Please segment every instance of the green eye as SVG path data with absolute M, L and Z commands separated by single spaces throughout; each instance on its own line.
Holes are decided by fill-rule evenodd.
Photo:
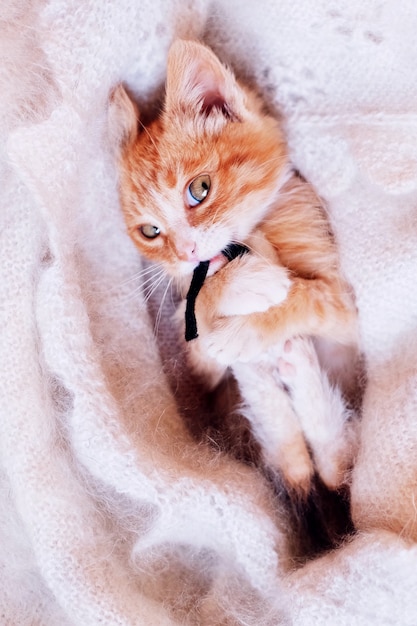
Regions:
M 139 229 L 141 233 L 145 238 L 150 239 L 154 239 L 160 235 L 160 230 L 157 226 L 149 224 L 144 224 L 146 225 L 142 225 Z
M 207 196 L 210 190 L 211 185 L 211 181 L 210 176 L 206 174 L 202 174 L 194 179 L 190 184 L 187 190 L 187 199 L 189 206 L 193 207 L 202 202 Z

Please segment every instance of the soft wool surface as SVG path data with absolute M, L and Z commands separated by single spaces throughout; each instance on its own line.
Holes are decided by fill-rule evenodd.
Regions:
M 165 0 L 3 1 L 0 11 L 0 170 L 1 190 L 0 237 L 1 405 L 0 440 L 0 624 L 21 626 L 199 624 L 304 625 L 415 625 L 417 620 L 417 419 L 417 70 L 416 9 L 413 0 L 338 3 L 328 0 L 229 2 Z M 169 317 L 161 316 L 159 351 L 138 275 L 142 264 L 126 235 L 119 208 L 113 146 L 105 122 L 110 88 L 123 80 L 144 106 L 153 102 L 163 83 L 167 48 L 175 36 L 202 38 L 239 72 L 255 81 L 271 106 L 283 113 L 294 162 L 327 201 L 345 271 L 356 292 L 368 379 L 364 402 L 360 449 L 352 477 L 352 509 L 358 534 L 342 547 L 291 572 L 287 547 L 291 530 L 268 485 L 256 471 L 192 439 L 179 414 L 179 397 L 169 386 L 163 366 L 173 328 Z

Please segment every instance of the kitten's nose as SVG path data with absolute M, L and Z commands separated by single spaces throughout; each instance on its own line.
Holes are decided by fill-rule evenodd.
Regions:
M 188 241 L 183 243 L 182 243 L 180 247 L 177 252 L 178 258 L 183 261 L 197 261 L 198 257 L 196 251 L 196 243 L 193 241 Z

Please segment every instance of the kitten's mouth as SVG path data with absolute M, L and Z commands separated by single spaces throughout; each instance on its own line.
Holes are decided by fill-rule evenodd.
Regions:
M 191 273 L 202 263 L 209 263 L 208 271 L 207 272 L 207 276 L 210 276 L 214 274 L 227 264 L 228 262 L 241 255 L 249 252 L 249 248 L 242 244 L 237 244 L 231 243 L 223 250 L 214 256 L 210 259 L 205 260 L 192 265 L 189 263 L 188 267 L 191 268 Z
M 208 275 L 211 275 L 215 273 L 225 265 L 228 261 L 227 257 L 222 253 L 224 252 L 220 252 L 220 253 L 214 256 L 210 261 L 208 272 Z
M 220 253 L 216 255 L 209 260 L 201 261 L 194 269 L 190 286 L 186 298 L 185 321 L 185 340 L 188 342 L 198 337 L 197 326 L 197 322 L 195 314 L 195 305 L 196 299 L 204 283 L 206 276 L 214 273 L 228 262 L 249 252 L 249 248 L 242 244 L 231 243 Z
M 231 243 L 223 250 L 218 254 L 213 257 L 209 262 L 208 276 L 215 273 L 230 261 L 237 257 L 249 252 L 249 248 L 242 244 Z

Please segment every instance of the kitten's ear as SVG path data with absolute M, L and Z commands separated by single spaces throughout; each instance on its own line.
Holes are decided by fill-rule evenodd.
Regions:
M 171 46 L 168 57 L 165 108 L 167 112 L 183 113 L 191 110 L 192 114 L 199 112 L 207 116 L 214 109 L 231 119 L 238 120 L 245 109 L 245 95 L 232 73 L 224 66 L 210 49 L 194 41 L 177 40 Z
M 110 139 L 113 145 L 118 146 L 123 146 L 131 144 L 136 139 L 138 132 L 138 127 L 139 113 L 136 105 L 129 96 L 123 86 L 120 83 L 113 91 L 110 96 L 108 115 L 108 124 Z

